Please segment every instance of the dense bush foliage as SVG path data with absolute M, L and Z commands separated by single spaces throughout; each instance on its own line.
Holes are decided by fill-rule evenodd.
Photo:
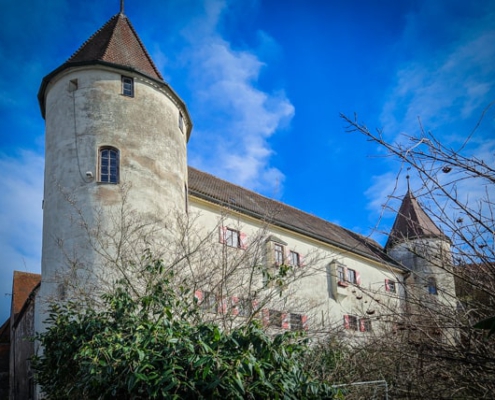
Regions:
M 172 284 L 172 274 L 164 271 L 163 262 L 148 255 L 146 272 L 152 276 L 143 296 L 135 297 L 131 286 L 126 280 L 118 282 L 114 290 L 102 296 L 103 306 L 96 307 L 70 303 L 52 306 L 47 322 L 47 330 L 36 337 L 45 351 L 33 359 L 38 381 L 47 397 L 51 399 L 83 398 L 90 399 L 157 399 L 161 398 L 174 399 L 220 398 L 231 399 L 333 399 L 335 392 L 330 385 L 312 378 L 304 368 L 303 358 L 308 351 L 307 341 L 298 334 L 286 333 L 271 337 L 264 332 L 256 321 L 228 332 L 223 331 L 213 324 L 200 322 L 198 309 L 189 289 Z

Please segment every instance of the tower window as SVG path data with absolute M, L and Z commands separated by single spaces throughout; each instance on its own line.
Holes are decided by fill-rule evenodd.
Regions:
M 182 131 L 180 132 L 184 132 L 184 120 L 183 116 L 181 112 L 179 112 L 179 122 L 178 120 L 179 129 Z
M 99 177 L 99 181 L 103 183 L 110 183 L 114 184 L 118 183 L 119 179 L 119 152 L 117 148 L 111 147 L 102 147 L 99 151 L 99 170 L 100 174 Z
M 134 95 L 134 82 L 133 78 L 124 76 L 123 75 L 121 79 L 122 85 L 122 93 L 124 96 L 133 97 Z
M 438 295 L 438 291 L 436 282 L 435 278 L 431 277 L 429 277 L 427 282 L 428 292 L 429 294 L 434 295 Z

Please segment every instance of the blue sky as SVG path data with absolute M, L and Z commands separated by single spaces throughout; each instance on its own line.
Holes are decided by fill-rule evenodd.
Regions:
M 372 234 L 375 227 L 387 231 L 393 222 L 393 213 L 382 214 L 382 206 L 393 191 L 401 164 L 383 156 L 383 151 L 357 134 L 347 134 L 339 113 L 358 116 L 370 129 L 381 128 L 386 139 L 394 141 L 402 133 L 418 134 L 418 115 L 426 129 L 435 133 L 444 142 L 455 147 L 468 135 L 486 106 L 495 99 L 495 1 L 478 0 L 470 3 L 452 0 L 284 0 L 127 0 L 124 9 L 162 74 L 187 104 L 195 126 L 189 144 L 189 164 L 363 234 Z M 0 321 L 6 318 L 10 302 L 12 270 L 40 272 L 42 214 L 44 123 L 35 97 L 43 77 L 61 64 L 120 8 L 118 0 L 76 2 L 67 0 L 0 0 L 0 115 L 3 127 L 0 137 L 0 301 Z M 466 151 L 493 164 L 495 156 L 494 111 L 488 112 Z M 399 178 L 398 195 L 405 193 L 405 181 Z M 384 237 L 376 234 L 372 236 L 384 244 Z

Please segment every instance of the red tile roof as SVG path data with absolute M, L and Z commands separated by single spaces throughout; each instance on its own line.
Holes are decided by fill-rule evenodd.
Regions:
M 396 263 L 386 254 L 378 243 L 368 238 L 312 215 L 299 210 L 280 202 L 265 197 L 242 187 L 238 186 L 196 169 L 189 167 L 189 191 L 192 195 L 229 208 L 254 217 L 273 225 L 280 226 L 349 251 L 377 261 L 391 263 L 398 267 Z
M 26 272 L 14 271 L 13 281 L 12 298 L 12 302 L 11 315 L 16 316 L 21 310 L 26 301 L 33 290 L 41 281 L 41 274 L 28 273 Z
M 425 238 L 438 238 L 448 240 L 444 233 L 440 230 L 428 215 L 422 208 L 413 194 L 408 191 L 403 200 L 399 210 L 385 248 L 388 249 L 394 245 L 409 240 Z
M 128 18 L 122 12 L 115 15 L 85 42 L 68 60 L 66 64 L 100 61 L 127 67 L 134 69 L 155 79 L 163 81 L 163 78 L 153 62 Z

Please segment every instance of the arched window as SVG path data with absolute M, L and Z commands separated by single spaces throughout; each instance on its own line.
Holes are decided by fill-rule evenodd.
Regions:
M 110 183 L 114 184 L 118 183 L 119 179 L 119 152 L 117 148 L 111 147 L 102 147 L 99 151 L 99 181 L 103 183 Z
M 435 278 L 431 277 L 429 278 L 428 279 L 428 293 L 432 295 L 437 295 L 438 293 L 436 282 Z

